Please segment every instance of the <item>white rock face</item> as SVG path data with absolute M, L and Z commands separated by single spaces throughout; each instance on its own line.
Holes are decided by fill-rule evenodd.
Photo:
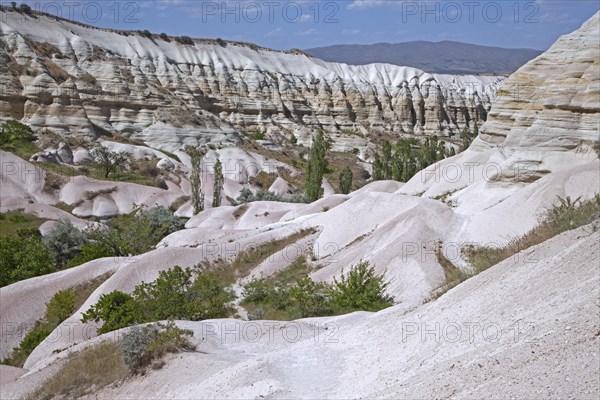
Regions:
M 254 46 L 229 43 L 224 47 L 211 40 L 196 40 L 193 46 L 132 34 L 127 36 L 109 30 L 87 27 L 44 16 L 30 17 L 10 11 L 0 11 L 0 59 L 0 109 L 2 118 L 17 118 L 36 128 L 47 127 L 62 133 L 95 136 L 107 131 L 130 135 L 172 150 L 184 144 L 195 144 L 215 140 L 239 140 L 236 131 L 266 130 L 273 136 L 307 133 L 319 127 L 329 132 L 376 130 L 397 134 L 429 133 L 449 134 L 485 121 L 501 77 L 434 75 L 416 69 L 383 64 L 360 66 L 330 63 L 301 54 L 268 50 Z
M 600 140 L 600 23 L 600 13 L 597 13 L 576 31 L 560 38 L 548 51 L 531 61 L 506 80 L 499 89 L 497 98 L 479 135 L 468 150 L 454 157 L 433 165 L 417 174 L 398 192 L 435 198 L 446 194 L 448 201 L 454 204 L 456 212 L 467 220 L 455 236 L 463 241 L 487 239 L 491 242 L 502 242 L 507 235 L 520 235 L 535 224 L 543 210 L 556 202 L 556 196 L 589 198 L 600 192 L 600 175 L 597 155 L 592 149 L 593 142 Z

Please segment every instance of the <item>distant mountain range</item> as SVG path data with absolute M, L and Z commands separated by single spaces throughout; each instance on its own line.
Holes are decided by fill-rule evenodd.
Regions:
M 381 43 L 369 45 L 335 45 L 304 50 L 310 54 L 326 61 L 359 65 L 375 63 L 386 63 L 403 66 L 415 67 L 431 73 L 462 74 L 510 74 L 532 59 L 540 55 L 542 51 L 530 49 L 513 49 L 483 46 L 451 41 L 432 42 L 422 41 L 415 41 L 395 44 L 387 43 Z

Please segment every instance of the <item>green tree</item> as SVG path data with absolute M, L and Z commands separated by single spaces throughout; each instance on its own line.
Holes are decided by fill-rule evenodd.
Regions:
M 25 3 L 21 3 L 19 7 L 20 10 L 27 14 L 31 13 L 32 9 L 29 5 Z
M 414 145 L 412 141 L 405 139 L 401 139 L 396 143 L 393 157 L 392 172 L 392 179 L 403 182 L 407 182 L 416 173 L 417 165 L 416 159 L 412 145 Z
M 149 212 L 142 207 L 134 207 L 131 213 L 118 216 L 108 221 L 102 226 L 89 227 L 86 231 L 89 240 L 96 242 L 100 249 L 110 249 L 112 255 L 121 257 L 140 254 L 144 253 L 150 250 L 169 232 L 170 224 L 166 222 L 159 226 L 156 225 L 156 221 Z
M 381 164 L 383 180 L 388 180 L 392 179 L 391 169 L 392 165 L 392 146 L 388 141 L 384 141 L 382 148 L 382 153 Z
M 376 153 L 377 154 L 374 154 L 373 168 L 373 172 L 372 176 L 374 181 L 384 180 L 384 175 L 382 161 L 380 155 Z
M 202 191 L 202 160 L 205 154 L 204 150 L 200 148 L 191 146 L 186 146 L 185 150 L 191 158 L 192 171 L 190 175 L 191 193 L 191 201 L 194 215 L 198 214 L 204 210 L 204 194 Z
M 323 132 L 319 130 L 313 139 L 313 142 L 310 151 L 310 156 L 307 166 L 307 178 L 305 184 L 305 191 L 309 201 L 314 202 L 323 196 L 323 188 L 321 188 L 323 177 L 327 170 L 328 164 L 326 160 L 326 153 L 331 149 L 332 145 L 331 140 L 324 136 Z
M 222 192 L 224 184 L 224 179 L 221 161 L 218 159 L 214 166 L 214 183 L 213 198 L 212 207 L 219 207 L 221 204 L 221 200 Z
M 16 142 L 24 142 L 31 141 L 35 140 L 35 135 L 30 127 L 15 120 L 6 120 L 2 125 L 0 131 L 0 145 L 9 144 Z
M 347 165 L 342 171 L 339 178 L 340 184 L 340 189 L 343 194 L 347 194 L 351 192 L 353 180 L 353 174 L 351 170 Z
M 126 153 L 122 152 L 114 152 L 104 146 L 100 145 L 96 145 L 90 150 L 90 154 L 99 167 L 103 172 L 105 178 L 108 178 L 109 174 L 116 172 L 121 168 L 125 166 L 127 162 L 127 157 Z
M 460 135 L 461 143 L 461 151 L 465 151 L 470 145 L 472 141 L 472 137 L 468 130 L 466 126 L 461 132 L 461 137 Z
M 373 267 L 367 261 L 362 261 L 351 268 L 348 274 L 342 273 L 340 280 L 335 279 L 330 289 L 330 293 L 332 305 L 337 312 L 345 313 L 359 310 L 366 311 L 378 311 L 392 305 L 392 300 L 385 293 L 388 283 L 384 281 L 383 275 L 377 275 Z

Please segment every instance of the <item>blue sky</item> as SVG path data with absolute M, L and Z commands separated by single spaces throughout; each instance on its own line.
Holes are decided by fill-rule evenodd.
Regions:
M 134 30 L 147 29 L 152 32 L 205 38 L 217 38 L 253 42 L 263 46 L 280 49 L 319 47 L 334 44 L 367 44 L 385 42 L 393 43 L 417 40 L 437 41 L 450 40 L 500 47 L 546 49 L 561 35 L 575 30 L 599 9 L 599 0 L 514 0 L 502 1 L 446 0 L 439 1 L 431 0 L 414 1 L 402 0 L 196 0 L 95 1 L 89 0 L 43 1 L 26 0 L 34 8 L 97 26 Z

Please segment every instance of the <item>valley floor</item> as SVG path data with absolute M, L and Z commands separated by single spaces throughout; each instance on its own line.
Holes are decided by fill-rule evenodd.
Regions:
M 179 322 L 179 326 L 194 330 L 197 352 L 172 355 L 163 369 L 149 372 L 93 394 L 93 399 L 136 398 L 393 398 L 598 398 L 600 373 L 600 320 L 599 316 L 600 258 L 600 234 L 598 222 L 563 234 L 525 251 L 466 281 L 438 299 L 408 311 L 402 304 L 375 314 L 357 313 L 334 318 L 308 319 L 290 323 L 259 321 L 216 320 L 200 322 Z M 14 370 L 2 366 L 2 398 L 15 398 L 31 389 L 34 382 L 41 383 L 57 365 L 30 373 L 14 381 Z

